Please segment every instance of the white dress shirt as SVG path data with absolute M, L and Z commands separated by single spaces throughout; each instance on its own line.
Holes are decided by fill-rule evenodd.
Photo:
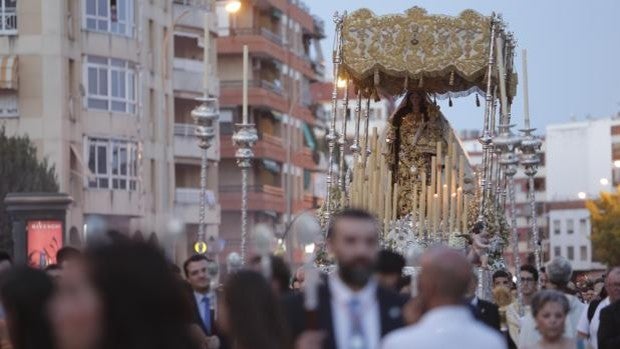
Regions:
M 610 300 L 608 296 L 598 304 L 591 320 L 588 320 L 588 310 L 587 306 L 584 310 L 577 326 L 577 331 L 585 334 L 589 336 L 588 341 L 590 345 L 593 349 L 598 349 L 598 344 L 597 335 L 600 322 L 600 312 L 602 309 L 610 304 Z
M 351 332 L 352 322 L 350 318 L 349 306 L 350 302 L 353 298 L 357 298 L 361 304 L 362 318 L 362 326 L 365 338 L 365 349 L 378 349 L 381 335 L 380 311 L 376 293 L 377 289 L 377 284 L 373 279 L 362 289 L 356 292 L 350 289 L 339 277 L 336 272 L 330 275 L 328 284 L 331 295 L 332 318 L 333 324 L 335 342 L 338 349 L 343 349 L 348 348 L 349 340 L 352 334 Z
M 433 309 L 422 317 L 418 323 L 393 332 L 386 337 L 382 343 L 381 349 L 409 349 L 413 348 L 434 349 L 503 349 L 507 347 L 506 341 L 498 332 L 475 320 L 470 310 L 464 306 L 444 306 Z

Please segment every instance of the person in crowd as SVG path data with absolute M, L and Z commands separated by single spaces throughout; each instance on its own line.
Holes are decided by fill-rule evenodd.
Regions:
M 569 309 L 565 323 L 564 337 L 572 338 L 576 338 L 577 334 L 577 324 L 582 313 L 586 308 L 584 304 L 580 302 L 578 298 L 571 294 L 567 287 L 572 275 L 572 267 L 569 261 L 562 257 L 556 257 L 548 264 L 546 270 L 549 281 L 547 287 L 563 293 L 567 297 L 569 304 Z M 521 330 L 519 334 L 519 339 L 517 343 L 519 347 L 535 345 L 541 338 L 541 334 L 536 328 L 536 322 L 531 312 L 526 312 L 521 322 Z
M 510 290 L 512 286 L 511 276 L 507 271 L 503 270 L 499 270 L 495 271 L 492 276 L 493 288 L 498 287 L 504 287 Z
M 465 257 L 457 251 L 445 248 L 434 248 L 424 253 L 421 259 L 421 270 L 418 283 L 419 289 L 419 296 L 411 300 L 406 309 L 408 319 L 414 325 L 395 331 L 387 336 L 383 342 L 381 348 L 386 349 L 407 349 L 412 348 L 437 349 L 499 349 L 506 348 L 506 343 L 499 332 L 475 320 L 469 308 L 462 303 L 471 281 L 471 266 Z
M 411 275 L 404 275 L 400 277 L 397 285 L 397 289 L 400 294 L 407 295 L 411 295 L 411 281 L 412 283 Z
M 56 254 L 56 264 L 60 266 L 60 268 L 65 268 L 67 264 L 77 259 L 81 258 L 82 254 L 76 247 L 66 246 L 59 249 Z
M 250 270 L 241 270 L 229 276 L 224 285 L 221 306 L 218 311 L 220 326 L 222 331 L 228 339 L 231 349 L 288 349 L 292 348 L 290 337 L 278 297 L 271 286 L 261 273 Z
M 542 290 L 535 294 L 531 301 L 532 314 L 535 319 L 537 328 L 541 335 L 539 340 L 535 342 L 521 347 L 525 349 L 579 349 L 584 348 L 583 343 L 576 339 L 564 336 L 565 324 L 570 307 L 567 297 L 561 292 L 554 290 Z
M 208 258 L 204 255 L 200 254 L 195 254 L 185 261 L 183 267 L 186 278 L 191 287 L 193 295 L 192 299 L 195 311 L 194 311 L 196 323 L 200 325 L 206 336 L 210 336 L 214 334 L 214 314 L 213 310 L 215 305 L 210 293 L 211 281 L 208 274 L 209 262 Z
M 533 295 L 537 292 L 537 281 L 539 276 L 536 268 L 530 265 L 524 265 L 520 267 L 521 286 L 524 318 L 530 316 L 533 325 L 533 318 L 531 315 L 531 303 Z M 506 312 L 506 318 L 510 336 L 513 342 L 522 345 L 519 341 L 519 337 L 522 323 L 518 307 L 519 307 L 517 299 L 515 296 L 513 303 L 508 306 Z
M 607 292 L 610 304 L 600 310 L 599 326 L 596 334 L 591 333 L 591 336 L 597 338 L 598 345 L 598 349 L 615 349 L 620 348 L 620 266 L 611 267 L 607 274 L 605 288 Z
M 548 279 L 545 267 L 541 267 L 540 270 L 539 274 L 541 289 L 547 289 L 548 287 Z
M 603 308 L 616 301 L 620 301 L 620 293 L 616 292 L 616 294 L 606 296 L 603 300 L 594 300 L 588 305 L 587 310 L 582 313 L 577 327 L 578 337 L 588 339 L 591 348 L 598 349 L 598 345 L 597 336 L 600 323 L 600 313 Z M 606 275 L 605 282 L 605 289 L 614 289 L 614 284 L 619 285 L 620 287 L 620 266 L 610 268 Z
M 117 238 L 110 243 L 90 248 L 83 258 L 78 259 L 71 268 L 64 270 L 50 308 L 51 318 L 58 349 L 90 349 L 103 348 L 126 349 L 192 349 L 206 346 L 200 346 L 190 330 L 192 316 L 191 305 L 188 301 L 180 284 L 170 270 L 168 263 L 161 252 L 146 244 L 135 242 L 127 238 Z
M 11 257 L 10 254 L 4 251 L 0 251 L 0 275 L 9 270 L 13 266 L 13 262 Z
M 271 287 L 278 296 L 284 296 L 291 292 L 291 288 L 289 286 L 291 277 L 291 273 L 290 269 L 284 260 L 284 259 L 278 256 L 270 255 L 271 274 Z M 261 263 L 261 256 L 256 256 L 249 262 L 252 269 L 258 272 L 262 272 Z
M 293 277 L 292 283 L 291 284 L 291 288 L 296 291 L 300 291 L 303 287 L 303 283 L 305 278 L 304 269 L 303 265 L 297 269 Z
M 470 281 L 465 298 L 473 313 L 475 318 L 486 324 L 486 325 L 499 331 L 500 329 L 500 318 L 498 306 L 492 303 L 479 298 L 476 295 L 476 291 L 478 284 L 478 276 L 476 272 L 472 270 Z
M 54 290 L 51 278 L 42 271 L 23 266 L 19 266 L 7 272 L 0 288 L 1 301 L 5 311 L 5 322 L 6 330 L 1 331 L 6 338 L 0 338 L 4 341 L 9 340 L 11 349 L 55 349 L 52 329 L 49 319 L 48 306 Z M 6 347 L 5 341 L 2 348 Z
M 378 283 L 385 288 L 394 290 L 395 292 L 399 292 L 398 286 L 402 275 L 403 269 L 405 266 L 405 258 L 401 255 L 395 252 L 388 250 L 381 250 L 378 255 L 377 261 L 376 276 Z
M 60 278 L 61 276 L 62 270 L 58 264 L 49 264 L 44 270 L 47 274 L 49 276 L 54 280 L 56 280 Z
M 293 336 L 296 340 L 297 348 L 347 348 L 360 343 L 369 349 L 377 349 L 381 338 L 390 332 L 403 326 L 403 320 L 401 310 L 405 302 L 405 298 L 393 291 L 381 287 L 373 276 L 379 248 L 379 239 L 378 222 L 369 212 L 357 209 L 345 209 L 333 215 L 328 230 L 327 247 L 334 257 L 338 266 L 336 271 L 328 276 L 327 282 L 320 285 L 318 291 L 317 329 L 310 329 L 312 323 L 305 314 L 303 294 L 296 294 L 286 300 L 287 310 Z

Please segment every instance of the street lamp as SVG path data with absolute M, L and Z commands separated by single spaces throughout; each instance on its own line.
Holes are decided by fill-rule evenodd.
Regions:
M 228 1 L 226 5 L 225 6 L 225 10 L 229 13 L 233 14 L 238 12 L 240 10 L 241 6 L 241 2 L 239 1 L 231 0 L 233 1 Z

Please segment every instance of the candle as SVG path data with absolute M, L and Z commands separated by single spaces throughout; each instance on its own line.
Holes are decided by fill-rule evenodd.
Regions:
M 457 190 L 457 194 L 456 211 L 457 209 L 456 216 L 456 224 L 455 231 L 463 232 L 462 228 L 461 227 L 462 208 L 463 198 L 462 188 L 460 186 Z
M 457 193 L 453 193 L 452 192 L 450 201 L 449 220 L 449 232 L 451 233 L 455 231 L 455 212 L 457 197 Z
M 468 215 L 469 207 L 468 209 L 469 202 L 469 198 L 468 194 L 463 196 L 464 200 L 463 208 L 462 223 L 462 232 L 465 233 L 468 231 L 468 223 L 467 225 L 468 219 Z
M 208 83 L 210 68 L 209 70 L 210 39 L 209 22 L 209 18 L 210 12 L 206 12 L 204 18 L 204 48 L 203 53 L 204 77 L 203 85 L 205 93 L 205 97 L 209 95 L 209 88 Z
M 433 217 L 434 206 L 433 197 L 433 193 L 432 188 L 431 186 L 427 186 L 426 191 L 426 204 L 427 208 L 426 219 L 426 227 L 428 231 L 432 231 L 434 222 Z
M 421 173 L 421 192 L 419 198 L 419 216 L 418 220 L 419 224 L 419 232 L 420 237 L 425 228 L 426 221 L 425 217 L 426 205 L 425 206 L 426 200 L 426 174 L 423 170 Z
M 430 185 L 432 189 L 431 192 L 434 194 L 436 191 L 436 181 L 437 163 L 437 159 L 434 155 L 431 159 L 431 181 Z
M 448 233 L 449 229 L 448 223 L 449 219 L 449 207 L 450 197 L 448 193 L 448 185 L 444 183 L 443 188 L 443 193 L 442 197 L 443 201 L 442 202 L 443 206 L 442 211 L 443 233 Z
M 498 36 L 495 42 L 496 44 L 496 55 L 498 71 L 499 78 L 499 82 L 500 96 L 501 100 L 500 106 L 502 118 L 500 119 L 502 125 L 506 125 L 510 122 L 508 113 L 507 96 L 505 76 L 506 71 L 503 53 L 504 44 L 504 40 L 502 36 Z
M 528 88 L 527 62 L 527 50 L 523 48 L 522 53 L 522 58 L 523 80 L 523 89 L 524 111 L 524 121 L 525 129 L 530 129 L 529 101 Z
M 433 198 L 433 207 L 434 205 L 433 214 L 433 234 L 437 236 L 437 232 L 439 224 L 439 214 L 440 206 L 439 195 L 434 193 Z
M 393 198 L 391 199 L 393 200 L 392 205 L 392 220 L 395 221 L 396 219 L 398 208 L 398 197 L 399 193 L 398 188 L 398 183 L 395 183 L 394 186 Z
M 242 120 L 243 124 L 248 124 L 248 68 L 249 64 L 248 53 L 248 46 L 244 44 L 243 49 L 243 71 L 242 94 Z

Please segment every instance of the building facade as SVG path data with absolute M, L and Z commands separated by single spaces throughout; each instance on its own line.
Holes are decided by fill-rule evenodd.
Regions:
M 175 96 L 186 92 L 177 86 L 177 66 L 194 66 L 189 62 L 172 59 L 177 27 L 181 31 L 181 22 L 174 21 L 181 5 L 177 1 L 151 0 L 27 0 L 15 1 L 1 0 L 0 52 L 3 61 L 2 66 L 11 78 L 0 89 L 0 123 L 5 126 L 8 134 L 28 135 L 37 148 L 39 158 L 48 158 L 55 167 L 61 191 L 70 194 L 74 200 L 67 213 L 67 225 L 71 242 L 76 244 L 88 237 L 91 218 L 96 217 L 109 229 L 147 236 L 156 233 L 160 239 L 166 236 L 166 227 L 174 212 L 189 215 L 180 208 L 180 199 L 185 193 L 176 188 L 193 188 L 193 182 L 181 171 L 177 180 L 177 163 L 192 162 L 195 154 L 181 146 L 187 138 L 177 137 Z M 217 187 L 217 172 L 210 177 L 212 190 Z M 216 211 L 209 218 L 216 228 L 219 219 Z M 189 28 L 201 33 L 202 20 Z M 210 158 L 217 162 L 217 153 L 212 153 Z
M 550 252 L 552 257 L 563 256 L 571 261 L 575 269 L 580 271 L 599 270 L 605 267 L 595 261 L 590 239 L 591 233 L 590 213 L 585 206 L 586 199 L 596 199 L 601 191 L 613 191 L 620 181 L 620 124 L 620 115 L 612 118 L 592 119 L 547 126 L 547 150 L 548 154 L 547 175 L 547 200 L 549 209 L 550 241 Z
M 222 212 L 221 236 L 226 239 L 227 250 L 239 250 L 240 240 L 241 174 L 234 157 L 236 149 L 231 141 L 236 123 L 241 123 L 243 45 L 249 45 L 249 86 L 248 90 L 249 122 L 256 124 L 259 140 L 253 148 L 255 156 L 249 175 L 249 232 L 255 224 L 264 223 L 270 226 L 279 237 L 284 237 L 295 215 L 303 211 L 312 209 L 318 205 L 318 195 L 314 192 L 313 175 L 319 171 L 317 145 L 313 130 L 317 120 L 309 85 L 321 79 L 324 72 L 323 58 L 318 41 L 324 37 L 322 21 L 311 15 L 308 8 L 301 2 L 288 0 L 263 0 L 243 3 L 239 11 L 233 14 L 226 12 L 222 2 L 217 8 L 219 26 L 217 44 L 220 85 L 221 133 L 221 150 L 219 196 Z
M 519 166 L 517 174 L 515 176 L 515 199 L 516 205 L 517 227 L 519 238 L 519 251 L 521 262 L 524 263 L 528 262 L 533 264 L 533 257 L 528 251 L 532 251 L 533 245 L 531 239 L 531 207 L 528 194 L 529 188 L 529 179 L 525 174 L 522 166 Z M 540 154 L 541 162 L 534 180 L 537 224 L 541 241 L 543 263 L 549 260 L 548 215 L 548 209 L 546 201 L 546 160 L 547 156 L 546 145 L 546 140 L 542 139 L 543 142 Z M 469 156 L 471 164 L 475 167 L 477 171 L 481 170 L 482 159 L 483 155 L 482 146 L 478 139 L 480 136 L 480 132 L 476 130 L 461 131 L 460 135 L 463 145 Z M 505 248 L 504 256 L 508 266 L 512 267 L 513 263 L 512 244 Z

